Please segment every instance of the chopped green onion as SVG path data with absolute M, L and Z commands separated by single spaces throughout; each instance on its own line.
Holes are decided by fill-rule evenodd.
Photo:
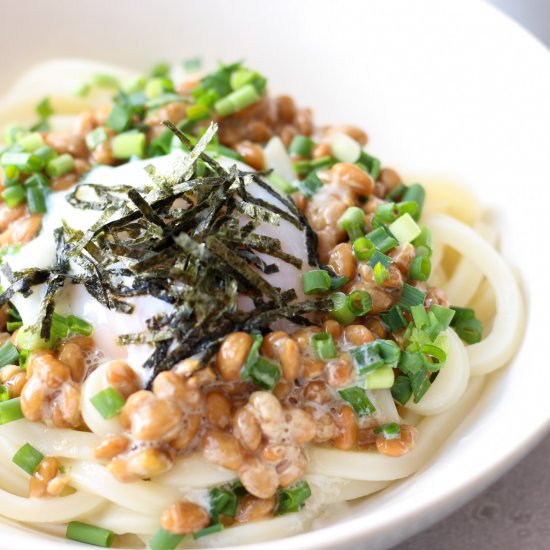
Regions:
M 211 534 L 223 531 L 224 529 L 224 525 L 220 523 L 215 523 L 207 527 L 193 533 L 193 539 L 197 540 L 198 539 Z
M 365 237 L 360 237 L 353 242 L 353 251 L 356 257 L 360 261 L 365 261 L 370 259 L 376 250 L 373 242 Z
M 129 131 L 115 136 L 112 141 L 112 150 L 114 158 L 124 160 L 131 158 L 132 156 L 143 157 L 145 151 L 146 137 L 144 133 L 139 132 Z
M 10 364 L 14 364 L 19 358 L 19 353 L 16 347 L 12 344 L 10 340 L 7 340 L 0 348 L 0 368 Z
M 130 108 L 120 105 L 114 105 L 106 121 L 106 125 L 114 130 L 118 133 L 122 132 L 127 129 L 128 126 L 131 119 L 131 112 Z
M 233 90 L 236 90 L 250 83 L 254 80 L 255 73 L 248 69 L 243 68 L 235 70 L 231 73 L 230 80 L 230 85 Z
M 392 367 L 397 366 L 401 353 L 401 351 L 395 342 L 388 340 L 379 339 L 372 342 L 350 349 L 349 352 L 352 357 L 355 367 L 361 376 L 373 371 L 385 365 Z
M 474 310 L 470 308 L 452 307 L 451 308 L 455 313 L 455 315 L 451 322 L 451 325 L 459 337 L 468 344 L 474 344 L 480 342 L 482 337 L 482 324 L 475 316 Z
M 17 343 L 19 347 L 32 351 L 39 349 L 46 349 L 51 347 L 50 342 L 47 341 L 41 338 L 39 332 L 36 327 L 28 326 L 29 327 L 24 327 L 18 332 L 17 337 Z
M 402 197 L 407 188 L 408 187 L 402 183 L 398 184 L 393 190 L 386 195 L 386 199 L 393 201 Z
M 102 547 L 111 547 L 113 542 L 114 534 L 112 531 L 98 527 L 76 521 L 73 521 L 68 524 L 66 532 L 66 539 Z
M 346 231 L 349 237 L 352 242 L 364 235 L 365 229 L 365 213 L 361 208 L 352 206 L 347 209 L 342 215 L 338 221 L 339 227 Z
M 146 84 L 146 78 L 141 75 L 129 79 L 124 82 L 121 87 L 124 93 L 129 95 L 134 94 L 143 91 Z
M 117 88 L 119 85 L 119 81 L 115 76 L 107 74 L 101 73 L 97 73 L 91 76 L 91 83 L 93 86 L 102 87 Z
M 281 375 L 279 367 L 264 357 L 260 356 L 253 365 L 250 371 L 250 378 L 259 386 L 267 390 L 272 390 L 280 379 Z
M 380 262 L 386 269 L 390 265 L 392 261 L 391 257 L 388 256 L 379 251 L 375 251 L 367 263 L 370 267 L 374 269 L 374 268 Z
M 89 150 L 92 151 L 96 149 L 101 144 L 108 140 L 108 135 L 104 127 L 98 127 L 88 133 L 85 138 L 86 144 Z M 169 132 L 169 130 L 166 131 Z
M 250 349 L 246 360 L 241 370 L 240 377 L 243 381 L 250 378 L 250 372 L 253 366 L 256 362 L 259 356 L 258 352 L 263 340 L 261 333 L 257 332 L 252 332 L 251 336 L 253 340 L 253 343 Z
M 46 206 L 44 191 L 42 188 L 36 187 L 27 187 L 26 197 L 29 211 L 31 214 L 38 213 L 44 213 L 47 211 Z
M 411 386 L 414 397 L 414 403 L 418 403 L 429 389 L 431 384 L 428 374 L 428 372 L 424 367 L 417 372 L 409 376 Z
M 52 321 L 50 333 L 50 341 L 53 348 L 60 341 L 68 336 L 68 325 L 67 318 L 55 312 L 54 312 L 52 316 Z
M 365 393 L 365 390 L 357 386 L 356 386 L 337 391 L 341 398 L 349 403 L 357 415 L 358 416 L 363 416 L 372 414 L 376 412 L 376 409 Z
M 222 156 L 242 161 L 243 159 L 242 155 L 238 152 L 234 150 L 224 146 L 220 145 L 209 145 L 205 148 L 208 152 L 212 151 Z
M 26 198 L 26 194 L 23 185 L 16 184 L 5 188 L 2 192 L 2 198 L 8 207 L 13 208 L 20 204 L 24 202 Z
M 303 291 L 306 295 L 319 293 L 329 291 L 331 284 L 331 279 L 329 273 L 323 270 L 313 270 L 301 274 Z
M 417 255 L 414 259 L 412 263 L 408 274 L 411 279 L 422 281 L 426 281 L 429 277 L 431 272 L 431 259 L 427 256 L 421 256 Z
M 306 176 L 310 171 L 315 170 L 319 168 L 327 168 L 338 162 L 337 160 L 329 156 L 325 156 L 317 159 L 294 162 L 293 167 L 295 172 L 300 176 Z
M 41 159 L 43 165 L 46 166 L 48 162 L 58 156 L 54 149 L 48 146 L 44 146 L 35 150 L 33 153 L 35 155 Z M 38 175 L 42 176 L 42 174 L 34 174 Z
M 154 99 L 159 97 L 166 91 L 173 91 L 173 85 L 171 85 L 171 80 L 163 77 L 156 77 L 158 78 L 153 78 L 148 81 L 145 86 L 144 91 L 145 96 L 149 99 Z
M 238 497 L 232 489 L 225 489 L 216 487 L 210 490 L 210 501 L 212 510 L 218 515 L 224 515 L 232 517 L 235 517 L 238 505 Z
M 47 174 L 52 177 L 59 177 L 64 175 L 70 172 L 74 169 L 74 160 L 71 155 L 66 153 L 59 156 L 51 160 L 47 163 L 46 170 Z
M 350 309 L 348 302 L 348 297 L 342 292 L 337 292 L 333 294 L 332 293 L 331 298 L 333 305 L 332 309 L 330 310 L 332 315 L 335 320 L 344 325 L 348 325 L 354 322 L 356 317 Z
M 27 349 L 21 349 L 20 351 L 19 364 L 21 369 L 26 370 L 28 361 L 30 355 L 30 351 Z
M 420 290 L 412 286 L 407 283 L 404 283 L 400 299 L 398 303 L 405 309 L 409 311 L 412 306 L 423 304 L 426 297 L 426 294 Z
M 219 100 L 214 104 L 214 108 L 219 115 L 223 117 L 230 115 L 247 107 L 255 103 L 260 99 L 260 95 L 256 89 L 252 84 L 247 84 L 231 93 L 225 97 Z
M 189 121 L 194 122 L 206 119 L 210 117 L 210 110 L 204 105 L 190 105 L 187 109 L 186 116 Z
M 408 377 L 400 375 L 395 380 L 394 384 L 391 389 L 392 397 L 398 402 L 402 405 L 405 405 L 409 400 L 412 394 L 412 390 L 410 382 Z
M 290 194 L 296 191 L 295 187 L 284 178 L 277 173 L 273 172 L 264 178 L 271 184 L 272 188 L 273 187 L 277 190 L 285 194 Z
M 437 362 L 435 365 L 432 361 L 433 370 L 430 366 L 431 371 L 439 370 L 444 363 L 446 362 L 447 356 L 446 352 L 438 346 L 430 344 L 426 344 L 420 347 L 420 351 L 426 355 L 436 360 Z
M 0 402 L 0 425 L 2 425 L 23 418 L 24 416 L 21 409 L 20 401 L 20 397 L 16 397 L 18 398 L 13 398 L 6 401 Z
M 431 251 L 433 247 L 431 229 L 427 227 L 422 227 L 420 235 L 415 239 L 412 243 L 417 250 L 417 254 L 420 254 L 419 248 L 424 252 L 429 252 L 422 255 L 431 255 Z
M 365 389 L 383 389 L 390 388 L 393 386 L 395 378 L 394 375 L 394 369 L 389 366 L 382 366 L 373 371 L 366 374 L 365 379 Z
M 160 156 L 168 154 L 171 151 L 173 134 L 170 130 L 166 130 L 149 142 L 147 154 L 148 157 Z
M 390 440 L 399 438 L 401 434 L 401 428 L 399 424 L 395 423 L 389 423 L 380 426 L 374 430 L 374 434 L 381 434 L 385 439 Z
M 36 112 L 41 119 L 46 119 L 50 117 L 54 112 L 50 104 L 49 98 L 45 97 L 40 101 L 36 107 Z
M 24 172 L 36 172 L 43 168 L 43 164 L 42 159 L 33 153 L 11 152 L 6 152 L 2 154 L 1 161 L 2 166 L 14 166 Z
M 15 166 L 11 165 L 3 167 L 5 185 L 8 186 L 17 183 L 20 175 L 20 169 Z
M 44 456 L 43 454 L 28 443 L 26 443 L 12 456 L 12 461 L 30 475 L 32 476 L 38 467 Z
M 151 550 L 175 550 L 178 545 L 183 539 L 185 535 L 174 535 L 169 532 L 165 530 L 161 527 L 155 534 L 149 542 L 149 546 Z
M 380 314 L 380 317 L 384 324 L 388 327 L 390 331 L 394 332 L 406 327 L 407 325 L 407 321 L 403 314 L 402 310 L 400 306 L 396 304 L 397 305 L 392 306 L 388 311 Z
M 414 324 L 415 324 L 416 328 L 421 329 L 426 328 L 429 324 L 429 318 L 427 313 L 423 305 L 419 304 L 411 307 L 410 311 L 412 315 Z
M 69 332 L 73 334 L 78 334 L 86 336 L 90 336 L 93 331 L 93 326 L 85 320 L 81 318 L 71 315 L 67 317 L 68 328 Z
M 305 197 L 310 198 L 318 192 L 323 186 L 322 182 L 315 171 L 313 169 L 303 181 L 298 182 L 298 189 Z
M 409 243 L 421 235 L 421 230 L 409 213 L 406 213 L 401 216 L 390 225 L 389 229 L 401 245 Z
M 6 328 L 7 332 L 12 333 L 16 330 L 22 327 L 23 325 L 22 321 L 8 321 L 6 324 Z
M 354 315 L 358 316 L 362 316 L 367 314 L 371 310 L 372 306 L 372 299 L 370 295 L 367 291 L 363 290 L 353 290 L 349 295 L 347 299 L 347 303 L 350 310 Z
M 411 214 L 415 221 L 417 221 L 420 219 L 425 198 L 425 191 L 421 184 L 416 183 L 409 186 L 402 196 L 402 201 L 409 201 L 417 203 L 418 207 L 418 210 L 416 214 Z
M 380 172 L 381 163 L 379 159 L 375 157 L 370 155 L 363 150 L 362 150 L 359 158 L 359 162 L 364 165 L 367 169 L 370 175 L 374 181 L 377 181 L 379 176 Z
M 384 226 L 380 226 L 372 231 L 366 235 L 366 238 L 371 241 L 375 248 L 379 251 L 384 253 L 393 248 L 399 244 L 393 234 Z
M 374 280 L 377 285 L 382 285 L 389 276 L 389 272 L 387 268 L 379 261 L 373 268 L 373 272 Z
M 417 373 L 423 368 L 424 364 L 424 359 L 420 353 L 415 353 L 406 351 L 402 351 L 399 360 L 398 367 L 403 373 L 408 375 Z
M 278 502 L 276 512 L 276 514 L 283 514 L 297 511 L 302 508 L 305 502 L 311 495 L 311 489 L 307 481 L 303 480 L 291 486 L 283 489 L 280 489 L 277 494 Z
M 95 394 L 90 400 L 91 402 L 101 415 L 103 418 L 108 419 L 112 418 L 119 413 L 125 404 L 125 400 L 118 390 L 110 386 Z
M 40 133 L 34 132 L 19 138 L 17 142 L 19 146 L 23 148 L 24 151 L 29 152 L 34 152 L 45 145 L 44 141 Z
M 359 160 L 361 152 L 361 147 L 359 143 L 345 133 L 338 133 L 328 136 L 328 142 L 333 156 L 340 161 L 353 164 Z
M 9 390 L 5 385 L 0 385 L 0 403 L 6 401 L 10 399 L 10 395 Z
M 441 330 L 445 330 L 451 325 L 453 320 L 456 313 L 454 309 L 441 306 L 437 304 L 433 304 L 430 308 L 430 313 L 434 314 L 437 319 L 442 326 Z
M 20 138 L 26 134 L 26 130 L 19 126 L 15 125 L 9 125 L 4 129 L 3 136 L 3 140 L 6 146 L 11 146 L 17 142 Z
M 311 336 L 311 342 L 314 349 L 317 355 L 320 359 L 325 360 L 332 359 L 337 357 L 337 351 L 333 339 L 332 334 L 325 332 L 321 332 L 323 333 L 318 333 Z
M 306 136 L 300 135 L 296 135 L 292 140 L 289 147 L 289 152 L 291 155 L 306 158 L 310 158 L 314 147 L 314 141 L 310 138 Z

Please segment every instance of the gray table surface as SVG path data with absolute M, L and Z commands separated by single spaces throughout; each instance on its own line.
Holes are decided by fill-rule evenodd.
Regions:
M 393 550 L 493 550 L 550 550 L 550 435 L 547 435 L 526 458 L 479 496 L 452 515 L 425 531 L 394 547 Z M 490 0 L 491 3 L 509 15 L 550 47 L 550 0 Z

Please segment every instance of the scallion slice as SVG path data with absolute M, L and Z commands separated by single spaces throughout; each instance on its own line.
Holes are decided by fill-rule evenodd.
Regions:
M 377 262 L 373 269 L 373 274 L 374 280 L 377 285 L 382 285 L 389 276 L 389 271 L 381 262 Z
M 348 307 L 353 314 L 357 316 L 362 316 L 367 314 L 371 310 L 372 306 L 372 299 L 370 295 L 367 291 L 363 290 L 354 290 L 348 295 L 347 301 Z
M 43 188 L 37 187 L 27 187 L 26 198 L 30 214 L 40 213 L 44 213 L 48 210 L 46 208 L 45 191 Z
M 0 425 L 1 425 L 23 418 L 24 416 L 21 409 L 20 401 L 20 397 L 16 397 L 18 398 L 13 398 L 6 401 L 0 402 Z
M 349 237 L 352 242 L 364 235 L 365 229 L 365 213 L 360 207 L 351 206 L 344 212 L 338 221 L 339 227 L 346 231 Z
M 400 299 L 398 303 L 405 309 L 409 311 L 412 306 L 423 304 L 426 298 L 426 294 L 420 290 L 412 286 L 407 283 L 404 283 Z
M 365 393 L 365 390 L 357 386 L 356 386 L 337 391 L 342 399 L 348 402 L 358 416 L 364 416 L 372 414 L 376 412 L 376 409 Z
M 25 201 L 26 197 L 26 193 L 24 188 L 21 184 L 16 184 L 5 188 L 2 192 L 2 198 L 6 205 L 11 208 L 14 208 Z
M 220 532 L 224 530 L 224 525 L 220 523 L 213 523 L 207 527 L 193 533 L 192 535 L 195 540 L 214 533 Z
M 134 156 L 141 158 L 144 156 L 146 140 L 145 134 L 141 132 L 131 131 L 119 134 L 112 139 L 112 152 L 115 159 L 127 160 Z
M 323 360 L 328 360 L 337 357 L 337 351 L 331 334 L 326 332 L 321 332 L 323 333 L 318 333 L 311 336 L 311 342 L 314 349 L 318 357 Z
M 410 278 L 415 280 L 424 281 L 428 280 L 431 272 L 431 261 L 429 257 L 424 255 L 417 255 L 413 260 L 408 274 Z
M 257 385 L 267 390 L 272 390 L 279 380 L 281 376 L 281 372 L 278 366 L 260 355 L 250 370 L 250 377 L 254 382 Z
M 0 368 L 10 364 L 14 364 L 19 358 L 19 353 L 16 347 L 12 344 L 10 340 L 7 340 L 0 348 Z
M 277 496 L 278 502 L 276 510 L 276 514 L 283 514 L 297 511 L 302 508 L 306 501 L 311 495 L 311 489 L 307 481 L 303 480 L 291 486 L 278 491 Z
M 70 172 L 74 169 L 74 159 L 70 154 L 66 153 L 59 156 L 50 160 L 47 164 L 46 169 L 47 174 L 51 177 L 59 177 L 64 175 Z
M 366 237 L 360 237 L 353 242 L 353 251 L 356 257 L 360 261 L 366 261 L 370 259 L 376 250 L 374 243 Z
M 333 156 L 340 161 L 353 164 L 359 160 L 361 153 L 361 147 L 359 143 L 345 133 L 336 133 L 328 136 L 328 142 Z
M 389 423 L 380 426 L 374 430 L 374 433 L 378 435 L 379 434 L 383 435 L 384 438 L 388 440 L 395 439 L 399 438 L 401 433 L 401 428 L 399 424 L 395 423 Z
M 395 380 L 394 384 L 391 389 L 393 399 L 402 405 L 405 405 L 410 399 L 412 394 L 412 390 L 410 382 L 407 376 L 399 375 Z
M 394 332 L 406 327 L 407 325 L 407 321 L 403 314 L 402 310 L 400 306 L 396 304 L 397 305 L 392 306 L 387 312 L 380 313 L 380 317 L 384 324 L 388 327 L 391 332 Z
M 30 475 L 33 475 L 44 457 L 43 454 L 28 443 L 26 443 L 21 447 L 19 448 L 12 458 L 12 461 Z
M 117 414 L 118 414 L 125 404 L 125 400 L 118 390 L 110 386 L 91 397 L 90 401 L 98 411 L 104 419 L 108 419 L 112 418 Z
M 385 389 L 393 387 L 395 377 L 394 376 L 394 369 L 391 367 L 386 365 L 378 368 L 366 374 L 365 379 L 365 389 Z
M 392 259 L 388 256 L 377 250 L 371 257 L 367 263 L 370 267 L 374 268 L 378 263 L 381 263 L 383 267 L 388 268 L 391 263 Z
M 5 385 L 0 385 L 0 403 L 6 401 L 10 399 L 10 395 L 9 390 Z
M 418 206 L 418 210 L 416 214 L 411 214 L 415 221 L 417 221 L 420 219 L 425 198 L 425 191 L 421 184 L 416 183 L 409 186 L 402 196 L 402 201 L 408 201 L 415 202 Z
M 429 389 L 431 385 L 430 378 L 429 380 L 428 372 L 426 368 L 422 368 L 417 372 L 409 376 L 411 386 L 414 397 L 414 403 L 418 403 Z
M 383 253 L 385 253 L 399 244 L 393 234 L 384 226 L 380 226 L 372 231 L 366 235 L 366 238 L 369 239 L 377 250 Z
M 66 538 L 72 540 L 92 545 L 103 547 L 111 547 L 113 542 L 114 534 L 112 531 L 98 527 L 76 521 L 73 521 L 68 524 L 66 532 Z
M 89 150 L 92 151 L 96 149 L 101 144 L 108 140 L 108 135 L 104 127 L 98 127 L 86 134 L 85 139 L 86 144 Z M 170 133 L 170 137 L 172 136 L 171 132 L 165 131 Z
M 165 530 L 161 527 L 149 541 L 149 548 L 152 550 L 175 550 L 178 545 L 183 539 L 185 535 L 175 535 Z
M 259 350 L 263 341 L 262 333 L 256 332 L 252 332 L 251 335 L 253 342 L 243 366 L 240 373 L 240 379 L 245 380 L 250 378 L 250 372 L 253 366 L 257 360 L 259 356 Z
M 69 315 L 67 318 L 68 329 L 70 333 L 83 335 L 84 336 L 90 336 L 93 331 L 93 326 L 85 320 L 73 315 Z
M 238 498 L 234 491 L 230 488 L 226 489 L 216 487 L 210 490 L 210 501 L 212 510 L 218 515 L 220 514 L 232 517 L 235 517 L 238 505 Z
M 310 138 L 306 136 L 300 135 L 296 135 L 292 140 L 289 147 L 289 153 L 292 155 L 305 158 L 310 158 L 313 150 L 314 145 L 314 141 Z
M 333 306 L 330 311 L 334 319 L 340 323 L 344 325 L 348 325 L 354 322 L 356 317 L 350 309 L 348 302 L 348 297 L 342 292 L 337 292 L 331 295 Z
M 421 234 L 421 230 L 409 212 L 402 215 L 389 226 L 389 229 L 401 245 L 409 243 L 416 239 Z
M 469 344 L 474 344 L 481 341 L 482 333 L 482 323 L 475 317 L 475 313 L 473 309 L 468 308 L 454 307 L 454 306 L 450 308 L 455 312 L 455 315 L 451 322 L 451 325 L 462 340 Z
M 310 198 L 318 191 L 323 187 L 323 184 L 316 172 L 312 170 L 303 181 L 298 182 L 298 189 L 305 197 Z
M 306 295 L 320 293 L 328 291 L 331 285 L 331 279 L 329 273 L 323 270 L 313 270 L 301 274 L 303 291 Z

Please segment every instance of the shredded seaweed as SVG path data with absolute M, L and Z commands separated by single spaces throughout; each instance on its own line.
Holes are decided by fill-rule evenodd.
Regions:
M 76 208 L 100 211 L 101 215 L 91 228 L 83 232 L 64 225 L 55 232 L 57 252 L 54 264 L 48 269 L 30 269 L 14 273 L 4 272 L 11 284 L 0 296 L 0 305 L 6 304 L 17 292 L 27 296 L 35 285 L 46 284 L 37 326 L 43 339 L 49 339 L 56 299 L 66 282 L 84 285 L 88 293 L 107 308 L 126 313 L 134 309 L 129 298 L 147 295 L 160 299 L 173 306 L 170 312 L 148 318 L 144 332 L 119 336 L 120 345 L 151 344 L 152 352 L 144 366 L 150 370 L 150 379 L 189 356 L 196 356 L 206 360 L 211 357 L 224 337 L 234 330 L 266 331 L 273 322 L 284 318 L 299 324 L 310 322 L 306 315 L 332 307 L 330 300 L 298 302 L 294 291 L 283 292 L 271 284 L 264 276 L 279 271 L 275 263 L 268 263 L 259 255 L 267 255 L 301 269 L 302 260 L 283 251 L 280 240 L 257 232 L 261 224 L 277 225 L 287 222 L 305 232 L 309 264 L 320 266 L 315 235 L 294 203 L 271 188 L 259 175 L 240 171 L 235 165 L 227 171 L 204 151 L 217 130 L 213 122 L 195 146 L 174 124 L 163 122 L 189 152 L 177 158 L 169 174 L 150 165 L 146 167 L 152 183 L 139 187 L 123 185 L 107 186 L 96 183 L 79 184 L 66 198 Z M 247 188 L 253 184 L 261 185 L 275 200 L 275 204 L 253 197 Z M 250 298 L 255 307 L 246 312 L 238 307 L 239 296 Z

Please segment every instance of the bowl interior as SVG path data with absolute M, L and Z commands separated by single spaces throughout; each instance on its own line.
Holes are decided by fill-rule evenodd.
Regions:
M 543 286 L 544 261 L 535 238 L 548 228 L 541 195 L 548 187 L 550 56 L 542 46 L 498 12 L 481 2 L 441 3 L 436 0 L 346 1 L 315 0 L 266 2 L 207 0 L 200 2 L 165 0 L 136 4 L 130 0 L 58 1 L 54 5 L 31 0 L 10 7 L 10 22 L 4 21 L 2 32 L 4 44 L 17 44 L 17 48 L 0 48 L 0 90 L 32 63 L 54 57 L 83 57 L 144 69 L 160 60 L 177 61 L 198 55 L 210 66 L 218 59 L 228 61 L 244 58 L 268 76 L 271 91 L 290 93 L 302 106 L 312 106 L 318 123 L 353 123 L 369 131 L 371 151 L 402 174 L 406 180 L 455 182 L 471 187 L 487 208 L 494 212 L 501 232 L 501 247 L 507 259 L 522 270 L 520 276 L 528 303 L 526 338 L 512 366 L 489 378 L 483 397 L 434 458 L 421 472 L 384 492 L 346 510 L 345 517 L 333 517 L 326 528 L 298 536 L 290 545 L 315 549 L 364 538 L 375 548 L 385 547 L 443 515 L 488 484 L 541 436 L 550 419 L 544 384 L 539 384 L 544 366 L 540 359 L 546 290 Z M 2 544 L 29 548 L 40 540 L 27 532 L 4 527 Z M 255 547 L 279 548 L 275 542 Z M 43 539 L 40 548 L 50 547 Z M 24 28 L 25 41 L 18 34 Z

